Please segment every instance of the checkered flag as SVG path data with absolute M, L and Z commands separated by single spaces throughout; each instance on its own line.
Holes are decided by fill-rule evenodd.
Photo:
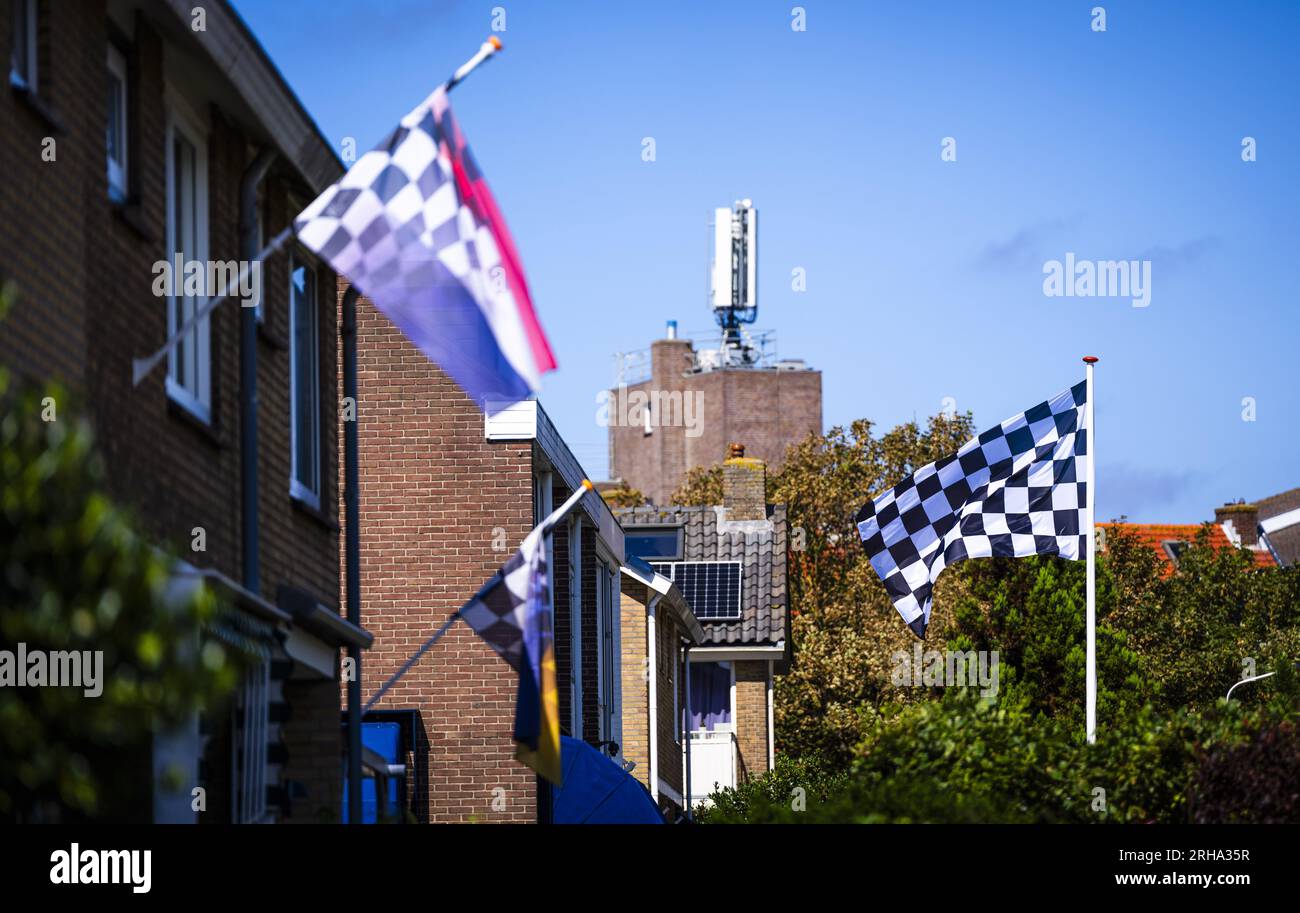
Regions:
M 480 405 L 501 408 L 538 390 L 541 374 L 555 368 L 555 362 L 532 305 L 519 257 L 502 216 L 453 116 L 444 86 L 409 113 L 389 136 L 355 162 L 340 180 L 328 188 L 293 221 L 299 240 L 344 275 Z
M 1082 382 L 966 442 L 957 453 L 927 465 L 861 509 L 855 519 L 868 556 L 894 604 L 911 630 L 922 639 L 931 617 L 934 582 L 945 567 L 969 558 L 1053 555 L 1076 560 L 1086 559 L 1089 518 L 1086 491 L 1087 430 L 1084 426 L 1086 383 Z
M 479 593 L 460 610 L 460 617 L 483 638 L 485 642 L 519 673 L 526 674 L 529 668 L 525 656 L 525 642 L 530 612 L 547 610 L 547 570 L 542 532 L 540 526 L 527 537 L 518 550 Z

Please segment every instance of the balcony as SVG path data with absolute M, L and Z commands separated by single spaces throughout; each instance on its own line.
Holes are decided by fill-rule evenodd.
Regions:
M 704 801 L 709 794 L 723 787 L 734 787 L 736 766 L 737 749 L 735 733 L 729 728 L 718 728 L 711 730 L 696 730 L 691 732 L 690 755 L 691 770 L 690 785 L 690 802 L 692 806 Z

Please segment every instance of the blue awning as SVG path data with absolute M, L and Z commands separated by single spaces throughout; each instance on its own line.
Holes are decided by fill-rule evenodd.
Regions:
M 563 772 L 563 786 L 553 786 L 553 819 L 555 824 L 663 824 L 664 820 L 648 790 L 628 772 L 597 749 L 578 739 L 561 736 L 561 760 Z

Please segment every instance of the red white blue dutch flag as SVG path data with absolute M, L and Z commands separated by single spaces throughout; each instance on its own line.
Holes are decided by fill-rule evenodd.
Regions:
M 294 222 L 298 239 L 344 276 L 389 317 L 422 352 L 451 376 L 482 409 L 498 410 L 537 391 L 542 374 L 557 367 L 551 349 L 534 311 L 519 256 L 500 212 L 452 114 L 445 88 L 441 87 L 403 119 L 398 127 L 301 213 Z

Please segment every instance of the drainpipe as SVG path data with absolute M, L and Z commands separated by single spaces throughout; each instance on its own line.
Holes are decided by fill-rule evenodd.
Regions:
M 683 666 L 685 678 L 685 722 L 683 726 L 683 738 L 685 743 L 684 760 L 685 814 L 688 820 L 693 821 L 691 766 L 691 729 L 690 722 L 692 718 L 690 682 L 690 664 L 689 653 L 692 645 L 689 640 L 684 640 L 683 653 Z
M 659 800 L 657 748 L 658 744 L 657 721 L 658 702 L 657 691 L 656 609 L 663 596 L 656 593 L 647 605 L 647 629 L 649 720 L 649 729 L 648 748 L 649 752 L 648 777 L 651 794 L 657 805 Z
M 258 480 L 257 307 L 240 306 L 240 428 L 242 496 L 241 506 L 242 530 L 242 582 L 244 587 L 256 595 L 261 595 L 260 578 Z M 257 232 L 257 194 L 259 186 L 276 157 L 273 147 L 262 147 L 244 173 L 241 182 L 239 228 L 239 245 L 242 259 L 250 264 L 259 254 Z
M 774 664 L 772 660 L 768 660 L 767 667 L 767 741 L 768 769 L 773 771 L 775 766 L 774 755 Z
M 359 406 L 357 400 L 357 341 L 356 308 L 359 292 L 350 284 L 343 297 L 342 308 L 343 387 L 345 399 L 353 405 L 353 421 L 344 421 L 344 452 L 345 550 L 346 579 L 345 592 L 347 620 L 354 626 L 361 627 L 359 551 L 359 477 L 358 438 Z M 347 650 L 353 674 L 347 685 L 347 752 L 348 822 L 359 825 L 362 819 L 361 796 L 361 721 L 362 707 L 361 684 L 361 649 L 356 643 L 349 643 Z

